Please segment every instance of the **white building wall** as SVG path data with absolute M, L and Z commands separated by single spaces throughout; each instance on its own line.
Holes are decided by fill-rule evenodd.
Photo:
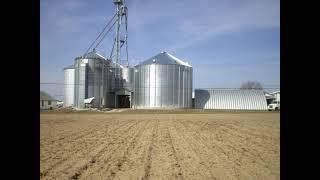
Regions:
M 271 97 L 272 97 L 272 101 L 275 102 L 280 102 L 280 91 L 278 91 L 270 93 Z
M 273 95 L 275 95 L 275 101 L 280 102 L 280 92 L 277 93 Z
M 51 101 L 51 103 L 49 106 L 49 101 L 45 100 L 40 100 L 40 109 L 50 109 L 50 108 L 55 109 L 59 106 L 57 106 L 57 101 Z

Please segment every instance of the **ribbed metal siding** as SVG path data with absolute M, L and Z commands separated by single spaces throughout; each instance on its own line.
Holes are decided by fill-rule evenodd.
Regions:
M 104 67 L 103 66 L 104 60 L 96 59 L 89 59 L 87 66 L 88 68 L 87 75 L 88 73 L 88 78 L 87 82 L 88 88 L 88 93 L 86 98 L 96 97 L 94 98 L 93 105 L 94 107 L 98 107 L 102 106 L 105 99 L 104 94 L 104 80 L 105 78 L 103 77 L 104 73 L 103 71 Z
M 131 91 L 133 91 L 134 81 L 134 68 L 124 67 L 120 69 L 122 69 L 122 75 L 123 87 L 128 90 Z
M 85 59 L 76 59 L 75 64 L 75 97 L 74 95 L 75 102 L 75 106 L 80 108 L 84 108 L 84 99 L 88 98 L 95 97 L 93 103 L 93 107 L 99 107 L 104 106 L 108 104 L 107 99 L 107 94 L 109 89 L 108 87 L 110 84 L 108 76 L 109 68 L 105 60 L 99 59 L 93 58 L 95 59 L 86 59 L 87 63 L 81 62 Z
M 265 96 L 263 90 L 231 90 L 211 89 L 195 89 L 195 108 L 202 109 L 210 109 L 233 110 L 267 110 L 267 104 Z
M 74 95 L 75 106 L 80 108 L 84 107 L 84 102 L 83 102 L 85 98 L 86 86 L 85 88 L 86 80 L 86 65 L 85 65 L 81 63 L 81 59 L 76 59 L 75 64 L 75 91 Z
M 65 69 L 64 72 L 64 105 L 65 107 L 74 106 L 74 97 L 75 79 L 75 69 Z
M 192 67 L 189 67 L 181 65 L 176 65 L 170 64 L 166 65 L 160 64 L 148 64 L 146 65 L 136 66 L 135 75 L 135 92 L 134 103 L 136 108 L 191 108 L 192 88 Z

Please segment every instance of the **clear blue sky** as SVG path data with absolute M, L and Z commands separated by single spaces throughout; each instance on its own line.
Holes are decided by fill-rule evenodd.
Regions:
M 129 27 L 128 34 L 129 58 L 130 64 L 134 65 L 155 55 L 162 51 L 166 51 L 177 57 L 190 63 L 194 68 L 194 88 L 208 87 L 215 88 L 222 88 L 239 87 L 242 82 L 248 80 L 257 80 L 265 87 L 280 87 L 280 0 L 274 0 L 179 0 L 126 0 L 129 12 Z M 40 0 L 40 82 L 46 82 L 63 83 L 63 67 L 73 64 L 75 57 L 83 54 L 115 12 L 115 7 L 112 0 Z M 40 89 L 45 91 L 59 99 L 63 100 L 63 85 L 40 85 Z M 113 43 L 110 35 L 97 50 L 102 55 L 109 55 Z

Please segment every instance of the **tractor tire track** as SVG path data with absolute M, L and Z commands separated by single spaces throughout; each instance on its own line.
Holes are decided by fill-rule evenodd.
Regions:
M 90 152 L 92 148 L 97 149 L 99 149 L 99 144 L 101 147 L 100 143 L 103 143 L 101 141 L 93 142 L 96 143 L 92 145 L 91 148 L 87 149 L 86 148 L 84 153 L 83 149 L 84 150 L 82 146 L 81 146 L 71 153 L 70 154 L 66 154 L 64 158 L 54 164 L 49 168 L 43 171 L 41 175 L 42 179 L 43 178 L 49 174 L 50 174 L 50 172 L 60 166 L 66 166 L 62 164 L 69 163 L 69 164 L 71 163 L 67 161 L 77 161 L 77 159 L 71 159 L 71 157 L 80 156 L 83 154 L 86 154 L 86 152 Z M 112 129 L 110 133 L 106 134 L 101 133 L 102 138 L 103 137 L 107 136 L 120 129 L 124 132 L 132 128 L 135 124 L 133 122 L 133 124 L 126 122 L 119 127 L 115 129 Z M 106 146 L 113 144 L 118 140 L 117 138 L 106 144 Z M 96 136 L 95 132 L 91 132 L 91 134 L 90 134 L 92 137 Z M 70 166 L 65 167 L 67 168 L 60 170 L 63 171 L 70 168 Z M 103 152 L 104 148 L 103 148 L 97 153 L 99 153 Z M 120 138 L 126 135 L 127 134 L 123 134 L 123 135 L 118 138 Z M 76 144 L 79 142 L 75 141 L 74 144 Z M 96 148 L 96 145 L 98 145 L 98 148 Z
M 68 179 L 72 180 L 79 179 L 128 179 L 132 180 L 151 179 L 265 179 L 276 180 L 280 179 L 280 144 L 280 123 L 278 113 L 214 113 L 204 114 L 124 114 L 103 115 L 89 114 L 64 115 L 60 114 L 41 115 L 40 124 L 41 128 L 40 139 L 40 176 L 41 180 L 56 179 Z
M 84 179 L 89 178 L 94 174 L 98 174 L 102 172 L 109 175 L 105 176 L 108 179 L 112 179 L 118 171 L 119 171 L 123 170 L 121 169 L 124 163 L 128 161 L 128 157 L 131 151 L 131 150 L 135 148 L 137 144 L 137 141 L 142 135 L 145 131 L 146 127 L 151 123 L 147 121 L 143 121 L 145 122 L 141 122 L 138 124 L 143 124 L 138 128 L 132 129 L 132 134 L 130 133 L 123 139 L 126 139 L 127 143 L 119 143 L 120 145 L 115 147 L 108 150 L 101 151 L 101 153 L 97 154 L 94 158 L 98 162 L 94 165 L 96 166 L 91 166 L 92 169 L 87 169 L 91 171 L 89 172 L 82 171 L 81 174 L 84 174 Z M 126 149 L 122 152 L 121 149 Z M 115 155 L 119 153 L 119 156 Z

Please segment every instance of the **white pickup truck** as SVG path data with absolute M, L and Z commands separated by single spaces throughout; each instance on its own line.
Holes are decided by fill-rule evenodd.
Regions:
M 272 102 L 272 103 L 268 105 L 268 110 L 271 111 L 280 111 L 280 102 Z

